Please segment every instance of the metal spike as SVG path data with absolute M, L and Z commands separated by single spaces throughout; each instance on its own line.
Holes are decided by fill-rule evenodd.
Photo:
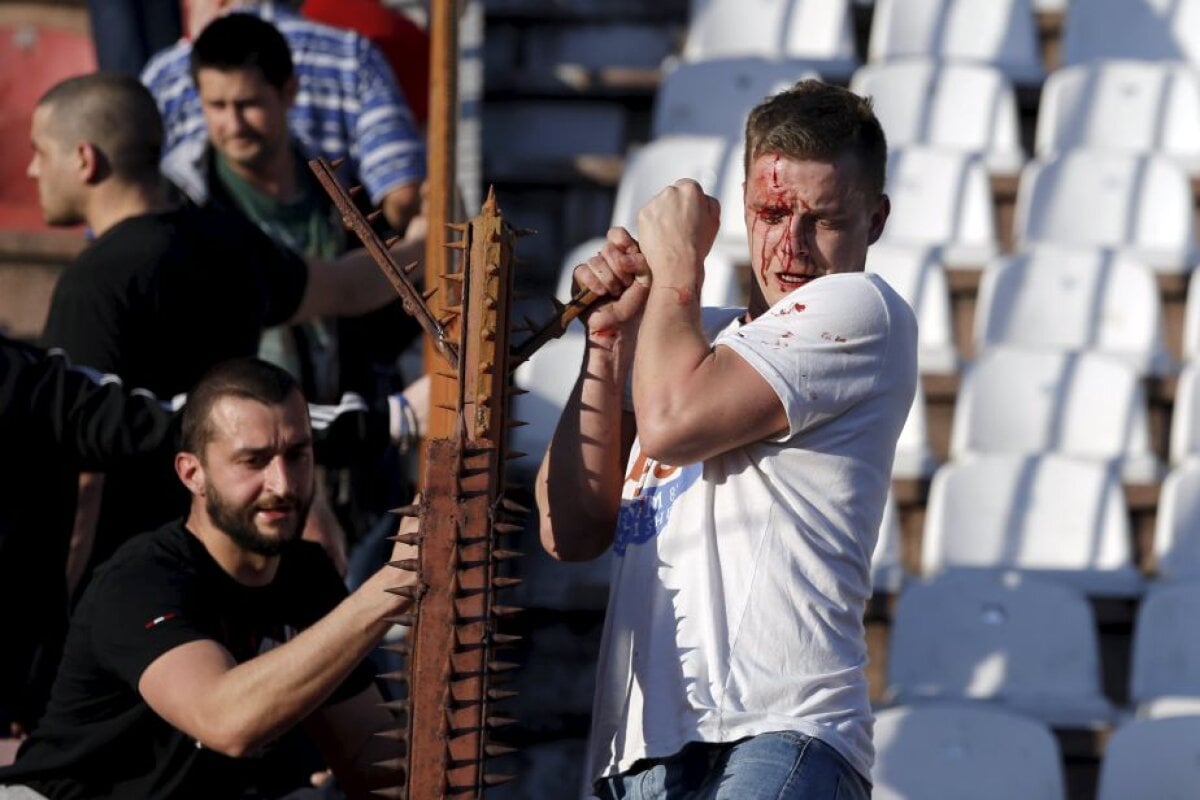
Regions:
M 404 712 L 409 710 L 410 705 L 408 700 L 395 700 L 391 701 L 386 701 L 378 705 L 390 711 L 397 712 Z
M 529 424 L 527 421 L 514 419 L 510 419 L 506 421 L 507 428 L 514 428 L 526 426 Z M 527 390 L 517 390 L 515 389 L 510 391 L 510 395 L 523 394 L 527 394 Z
M 364 186 L 360 184 L 355 185 L 350 187 L 347 191 L 350 197 L 355 198 L 359 197 L 363 194 L 365 190 Z
M 387 562 L 388 566 L 405 571 L 414 572 L 418 572 L 420 568 L 419 560 L 414 558 L 402 559 Z
M 457 406 L 448 404 L 435 404 L 435 407 L 444 410 L 457 413 L 458 409 Z
M 406 613 L 384 617 L 384 620 L 395 625 L 410 627 L 415 626 L 417 619 L 417 614 Z
M 516 697 L 519 693 L 515 691 L 490 688 L 487 693 L 488 699 L 492 701 L 500 701 Z
M 383 680 L 394 682 L 407 682 L 409 678 L 408 673 L 404 671 L 395 671 L 381 674 L 378 677 Z
M 390 771 L 404 771 L 407 766 L 406 760 L 401 758 L 392 758 L 377 762 L 375 761 L 373 765 L 382 769 Z
M 465 233 L 468 227 L 468 223 L 461 223 L 447 222 L 446 227 L 453 231 Z
M 446 281 L 457 282 L 461 283 L 464 279 L 465 275 L 461 272 L 456 273 L 448 273 L 443 275 L 442 279 Z
M 447 314 L 437 321 L 442 328 L 449 326 L 458 316 L 458 312 L 454 312 Z
M 381 649 L 387 652 L 398 654 L 403 656 L 407 656 L 411 654 L 411 646 L 406 642 L 398 642 L 396 643 L 388 643 L 380 645 Z M 394 680 L 406 680 L 406 678 L 401 677 Z M 402 675 L 405 673 L 394 673 L 398 675 Z
M 551 298 L 553 304 L 556 310 L 556 314 L 560 314 L 567 308 L 567 304 L 556 298 Z
M 460 304 L 453 305 L 447 305 L 444 310 L 453 314 L 461 314 L 463 310 L 463 306 Z
M 488 757 L 500 757 L 519 752 L 517 748 L 496 744 L 487 744 L 484 748 L 485 752 Z
M 506 460 L 514 460 L 526 457 L 530 454 L 525 452 L 516 450 L 508 450 L 505 456 Z
M 334 170 L 338 169 L 345 161 L 345 157 L 337 158 L 329 162 L 330 168 Z
M 394 246 L 397 242 L 401 241 L 403 237 L 399 235 L 394 235 L 384 240 L 384 246 L 389 249 Z
M 419 516 L 421 509 L 420 505 L 416 504 L 411 504 L 403 506 L 397 507 L 389 510 L 389 513 L 406 517 L 415 517 Z
M 383 217 L 384 213 L 382 209 L 378 209 L 365 215 L 366 220 L 372 224 L 378 220 Z
M 503 534 L 520 532 L 525 529 L 522 525 L 500 522 L 496 522 L 493 527 L 496 532 Z
M 524 637 L 519 635 L 499 633 L 492 633 L 490 636 L 491 643 L 498 646 L 509 646 L 517 644 L 523 641 Z
M 494 728 L 508 726 L 516 723 L 516 719 L 508 717 L 494 716 L 488 716 L 486 719 L 486 726 L 489 728 Z
M 387 729 L 375 732 L 375 736 L 395 741 L 408 743 L 408 733 L 407 729 Z
M 497 604 L 491 607 L 491 614 L 496 617 L 511 616 L 524 611 L 521 607 Z
M 467 245 L 466 240 L 460 240 L 456 241 L 444 242 L 444 247 L 451 249 L 460 250 L 465 250 Z
M 424 537 L 418 532 L 410 532 L 406 533 L 400 533 L 387 537 L 387 540 L 415 546 L 420 544 Z
M 521 585 L 524 581 L 519 578 L 508 577 L 504 576 L 495 576 L 492 580 L 493 586 L 498 589 L 509 588 L 515 587 Z
M 406 790 L 401 787 L 390 787 L 371 790 L 371 795 L 390 800 L 406 800 L 407 796 Z
M 411 274 L 416 271 L 420 268 L 420 261 L 414 261 L 402 267 L 402 269 L 406 275 Z
M 530 513 L 532 509 L 525 506 L 508 497 L 502 497 L 500 502 L 502 507 L 507 510 L 512 512 L 524 514 Z
M 484 783 L 489 787 L 499 786 L 510 782 L 516 779 L 518 775 L 512 774 L 500 774 L 485 774 L 483 777 Z
M 438 292 L 439 288 L 435 286 L 422 294 L 423 299 L 427 302 L 433 298 Z
M 436 370 L 434 374 L 440 377 L 450 380 L 458 380 L 458 373 L 453 371 L 445 370 Z
M 388 587 L 384 591 L 391 594 L 407 598 L 412 600 L 416 600 L 420 598 L 424 591 L 423 587 L 415 586 L 402 586 L 398 587 Z
M 487 672 L 490 674 L 495 674 L 518 669 L 520 665 L 512 662 L 489 661 L 487 664 Z
M 511 233 L 517 237 L 523 237 L 537 234 L 539 232 L 535 229 L 527 228 L 512 228 Z
M 505 549 L 497 549 L 492 552 L 492 557 L 496 560 L 505 560 L 523 557 L 524 554 L 520 551 Z

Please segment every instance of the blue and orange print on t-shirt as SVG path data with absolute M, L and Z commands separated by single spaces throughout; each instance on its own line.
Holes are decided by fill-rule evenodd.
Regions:
M 641 453 L 640 448 L 635 445 L 633 452 L 634 458 L 625 480 L 613 548 L 617 556 L 623 556 L 630 545 L 642 545 L 658 535 L 666 526 L 672 507 L 688 488 L 703 474 L 703 464 L 698 463 L 677 467 L 659 463 Z

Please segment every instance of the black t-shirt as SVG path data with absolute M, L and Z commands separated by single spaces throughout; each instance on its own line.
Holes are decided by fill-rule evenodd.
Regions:
M 239 215 L 221 209 L 188 206 L 126 218 L 101 235 L 63 273 L 53 295 L 43 338 L 45 346 L 64 350 L 74 363 L 121 376 L 125 385 L 145 388 L 166 400 L 189 390 L 205 372 L 226 359 L 256 355 L 261 330 L 289 319 L 299 306 L 307 283 L 307 266 L 300 257 L 281 247 Z M 175 475 L 169 455 L 134 460 L 121 469 L 108 472 L 90 564 L 100 564 L 130 535 L 155 528 L 186 511 L 187 497 Z
M 116 224 L 96 240 L 63 273 L 53 295 L 43 338 L 44 345 L 64 349 L 74 362 L 119 375 L 127 385 L 143 387 L 166 399 L 189 390 L 204 372 L 222 360 L 256 354 L 261 329 L 287 321 L 297 310 L 307 284 L 307 267 L 300 257 L 281 247 L 239 215 L 216 208 L 187 207 L 135 216 Z
M 272 749 L 236 760 L 202 747 L 157 715 L 142 699 L 136 688 L 144 669 L 159 656 L 176 647 L 200 639 L 216 639 L 241 663 L 287 640 L 329 612 L 347 593 L 326 555 L 317 544 L 299 541 L 285 547 L 275 579 L 265 587 L 249 587 L 236 582 L 213 560 L 201 542 L 178 521 L 127 542 L 97 573 L 74 616 L 48 711 L 34 734 L 24 743 L 12 768 L 0 769 L 0 784 L 25 784 L 54 800 L 82 798 L 213 798 L 270 797 L 294 786 L 295 776 L 280 775 Z M 364 663 L 352 672 L 327 702 L 334 703 L 360 693 L 372 683 L 372 674 Z

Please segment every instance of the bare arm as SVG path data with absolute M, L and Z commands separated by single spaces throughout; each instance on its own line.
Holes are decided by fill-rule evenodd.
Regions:
M 294 323 L 322 316 L 358 316 L 375 310 L 397 299 L 397 294 L 378 266 L 363 248 L 347 254 L 336 261 L 308 258 L 308 279 L 300 305 L 289 322 Z M 424 236 L 403 239 L 391 248 L 391 253 L 398 264 L 404 266 L 413 262 L 423 262 L 425 245 Z
M 636 345 L 638 320 L 645 297 L 645 288 L 633 281 L 639 267 L 636 244 L 624 229 L 613 229 L 602 253 L 576 269 L 576 281 L 594 292 L 614 299 L 602 302 L 585 320 L 588 336 L 583 366 L 539 471 L 535 489 L 539 508 L 541 542 L 548 553 L 562 560 L 586 560 L 600 555 L 612 543 L 633 422 L 622 408 L 622 397 Z
M 384 590 L 413 579 L 411 574 L 385 567 L 323 618 L 281 646 L 238 665 L 223 646 L 211 639 L 193 641 L 172 649 L 155 659 L 142 673 L 137 688 L 150 707 L 165 720 L 209 748 L 234 757 L 242 756 L 279 736 L 313 712 L 379 641 L 390 625 L 384 618 L 405 610 L 411 602 Z
M 638 348 L 633 371 L 633 388 L 638 430 L 643 452 L 657 460 L 676 465 L 690 464 L 788 429 L 785 409 L 777 394 L 755 369 L 729 348 L 711 348 L 701 324 L 699 296 L 703 278 L 703 260 L 713 242 L 719 221 L 719 206 L 693 181 L 680 181 L 659 193 L 638 215 L 641 246 L 652 281 L 639 334 L 642 346 Z

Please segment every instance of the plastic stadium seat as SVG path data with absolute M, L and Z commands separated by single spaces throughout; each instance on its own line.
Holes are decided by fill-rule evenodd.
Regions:
M 1048 727 L 1042 722 L 1000 709 L 976 705 L 922 705 L 884 709 L 876 714 L 874 733 L 876 757 L 871 776 L 874 800 L 1014 800 L 1064 800 L 1064 782 L 1058 744 Z
M 1078 248 L 1043 245 L 991 262 L 982 276 L 976 303 L 974 343 L 977 352 L 999 345 L 1078 351 L 1096 351 L 1126 360 L 1140 375 L 1167 374 L 1173 371 L 1173 362 L 1165 347 L 1160 294 L 1153 274 L 1142 264 L 1128 256 L 1095 248 Z
M 1054 455 L 1034 456 L 990 454 L 943 465 L 932 478 L 922 545 L 922 570 L 926 575 L 962 568 L 983 572 L 1010 569 L 1052 578 L 1095 596 L 1129 597 L 1140 593 L 1142 581 L 1133 561 L 1129 516 L 1124 496 L 1116 471 L 1102 463 Z
M 1200 715 L 1166 719 L 1141 720 L 1130 722 L 1118 728 L 1108 741 L 1100 770 L 1097 800 L 1128 800 L 1132 798 L 1152 798 L 1156 800 L 1192 800 L 1200 783 Z
M 655 137 L 677 134 L 697 134 L 721 136 L 732 139 L 741 138 L 749 111 L 764 99 L 804 79 L 819 77 L 808 62 L 784 59 L 780 60 L 758 57 L 742 57 L 678 63 L 664 75 L 655 98 L 651 134 Z
M 45 230 L 37 193 L 37 183 L 26 175 L 31 153 L 28 146 L 33 109 L 40 98 L 50 87 L 71 76 L 93 72 L 96 68 L 94 50 L 88 34 L 56 28 L 21 24 L 1 24 L 0 29 L 0 74 L 6 77 L 0 81 L 0 140 L 7 143 L 0 151 L 0 229 Z
M 1160 464 L 1150 445 L 1148 409 L 1141 381 L 1134 370 L 1121 360 L 1099 353 L 1069 353 L 1045 349 L 1033 350 L 1011 347 L 987 348 L 964 372 L 956 404 L 950 444 L 951 460 L 977 453 L 1041 454 L 1052 453 L 1119 464 L 1122 477 L 1129 482 L 1151 483 L 1159 478 Z
M 514 383 L 529 393 L 513 396 L 511 418 L 527 422 L 524 426 L 513 428 L 510 434 L 510 445 L 512 449 L 525 453 L 529 456 L 514 463 L 522 467 L 528 466 L 531 472 L 536 471 L 553 435 L 563 408 L 568 400 L 582 364 L 585 346 L 585 337 L 582 324 L 574 320 L 562 337 L 549 342 L 540 349 L 526 362 L 518 367 L 514 375 Z
M 1144 597 L 1138 610 L 1133 639 L 1130 678 L 1130 698 L 1141 717 L 1173 716 L 1170 706 L 1183 699 L 1182 707 L 1192 706 L 1191 713 L 1200 713 L 1200 641 L 1190 633 L 1200 612 L 1200 583 L 1192 580 L 1155 585 Z M 1193 567 L 1188 577 L 1193 579 L 1200 576 L 1200 571 Z
M 1021 146 L 1017 101 L 1011 84 L 998 69 L 986 65 L 945 63 L 926 58 L 915 58 L 902 61 L 868 64 L 857 70 L 849 86 L 852 91 L 872 98 L 874 109 L 884 129 L 889 146 L 924 145 L 956 150 L 983 157 L 991 173 L 1018 173 L 1026 160 Z
M 874 592 L 896 593 L 900 590 L 904 578 L 901 549 L 901 533 L 899 516 L 894 497 L 890 491 L 887 496 L 876 545 L 872 555 L 871 568 L 872 583 Z
M 918 359 L 920 371 L 924 373 L 951 373 L 956 371 L 958 364 L 950 306 L 950 297 L 946 274 L 937 248 L 881 244 L 877 244 L 868 249 L 866 271 L 878 274 L 909 303 L 916 313 L 918 324 Z
M 904 479 L 914 479 L 927 478 L 934 473 L 937 463 L 930 448 L 925 396 L 921 383 L 917 381 L 913 402 L 897 441 L 892 473 L 893 478 Z
M 934 580 L 909 582 L 899 597 L 893 620 L 887 670 L 888 693 L 897 704 L 933 701 L 988 701 L 1059 727 L 1096 727 L 1110 720 L 1114 711 L 1101 691 L 1099 655 L 1094 619 L 1086 598 L 1068 587 L 1030 579 L 1012 573 L 992 576 L 969 573 L 951 573 Z
M 1189 61 L 1195 66 L 1200 64 L 1200 0 L 1071 0 L 1064 23 L 1061 51 L 1062 64 L 1066 66 L 1102 59 L 1128 59 L 1174 61 Z
M 1200 363 L 1190 361 L 1182 369 L 1178 378 L 1170 429 L 1169 452 L 1170 463 L 1177 465 L 1190 458 L 1200 457 Z
M 659 191 L 679 179 L 688 178 L 696 180 L 709 195 L 717 196 L 722 181 L 727 152 L 731 149 L 730 140 L 721 136 L 679 134 L 655 139 L 630 153 L 614 199 L 612 225 L 626 227 L 636 236 L 638 211 Z
M 891 200 L 891 212 L 879 242 L 940 247 L 943 263 L 949 266 L 975 265 L 982 266 L 998 252 L 990 184 L 982 160 L 954 151 L 915 146 L 893 148 L 889 156 L 887 191 Z
M 755 56 L 806 60 L 826 78 L 832 80 L 846 80 L 858 65 L 853 36 L 852 10 L 848 0 L 692 0 L 682 57 L 686 61 L 699 61 L 721 58 Z
M 915 56 L 927 57 L 947 62 L 964 62 L 993 65 L 1016 84 L 1029 85 L 1040 83 L 1044 74 L 1040 58 L 1034 16 L 1029 0 L 877 0 L 868 47 L 868 62 L 882 62 Z
M 1200 580 L 1200 459 L 1193 456 L 1181 461 L 1171 470 L 1163 481 L 1158 501 L 1154 539 L 1155 559 L 1157 574 L 1164 579 Z
M 1191 361 L 1200 359 L 1200 272 L 1190 275 L 1184 312 L 1182 351 L 1184 361 Z
M 1162 156 L 1139 156 L 1082 149 L 1030 162 L 1021 174 L 1015 210 L 1014 234 L 1021 247 L 1049 243 L 1125 250 L 1154 270 L 1165 273 L 1189 272 L 1199 258 L 1193 230 L 1192 192 L 1187 176 L 1179 166 Z
M 1193 176 L 1200 175 L 1200 74 L 1185 64 L 1135 61 L 1097 62 L 1060 69 L 1049 76 L 1045 84 L 1038 113 L 1035 150 L 1038 156 L 1044 157 L 1072 149 L 1088 148 L 1138 154 L 1158 153 L 1171 159 Z

